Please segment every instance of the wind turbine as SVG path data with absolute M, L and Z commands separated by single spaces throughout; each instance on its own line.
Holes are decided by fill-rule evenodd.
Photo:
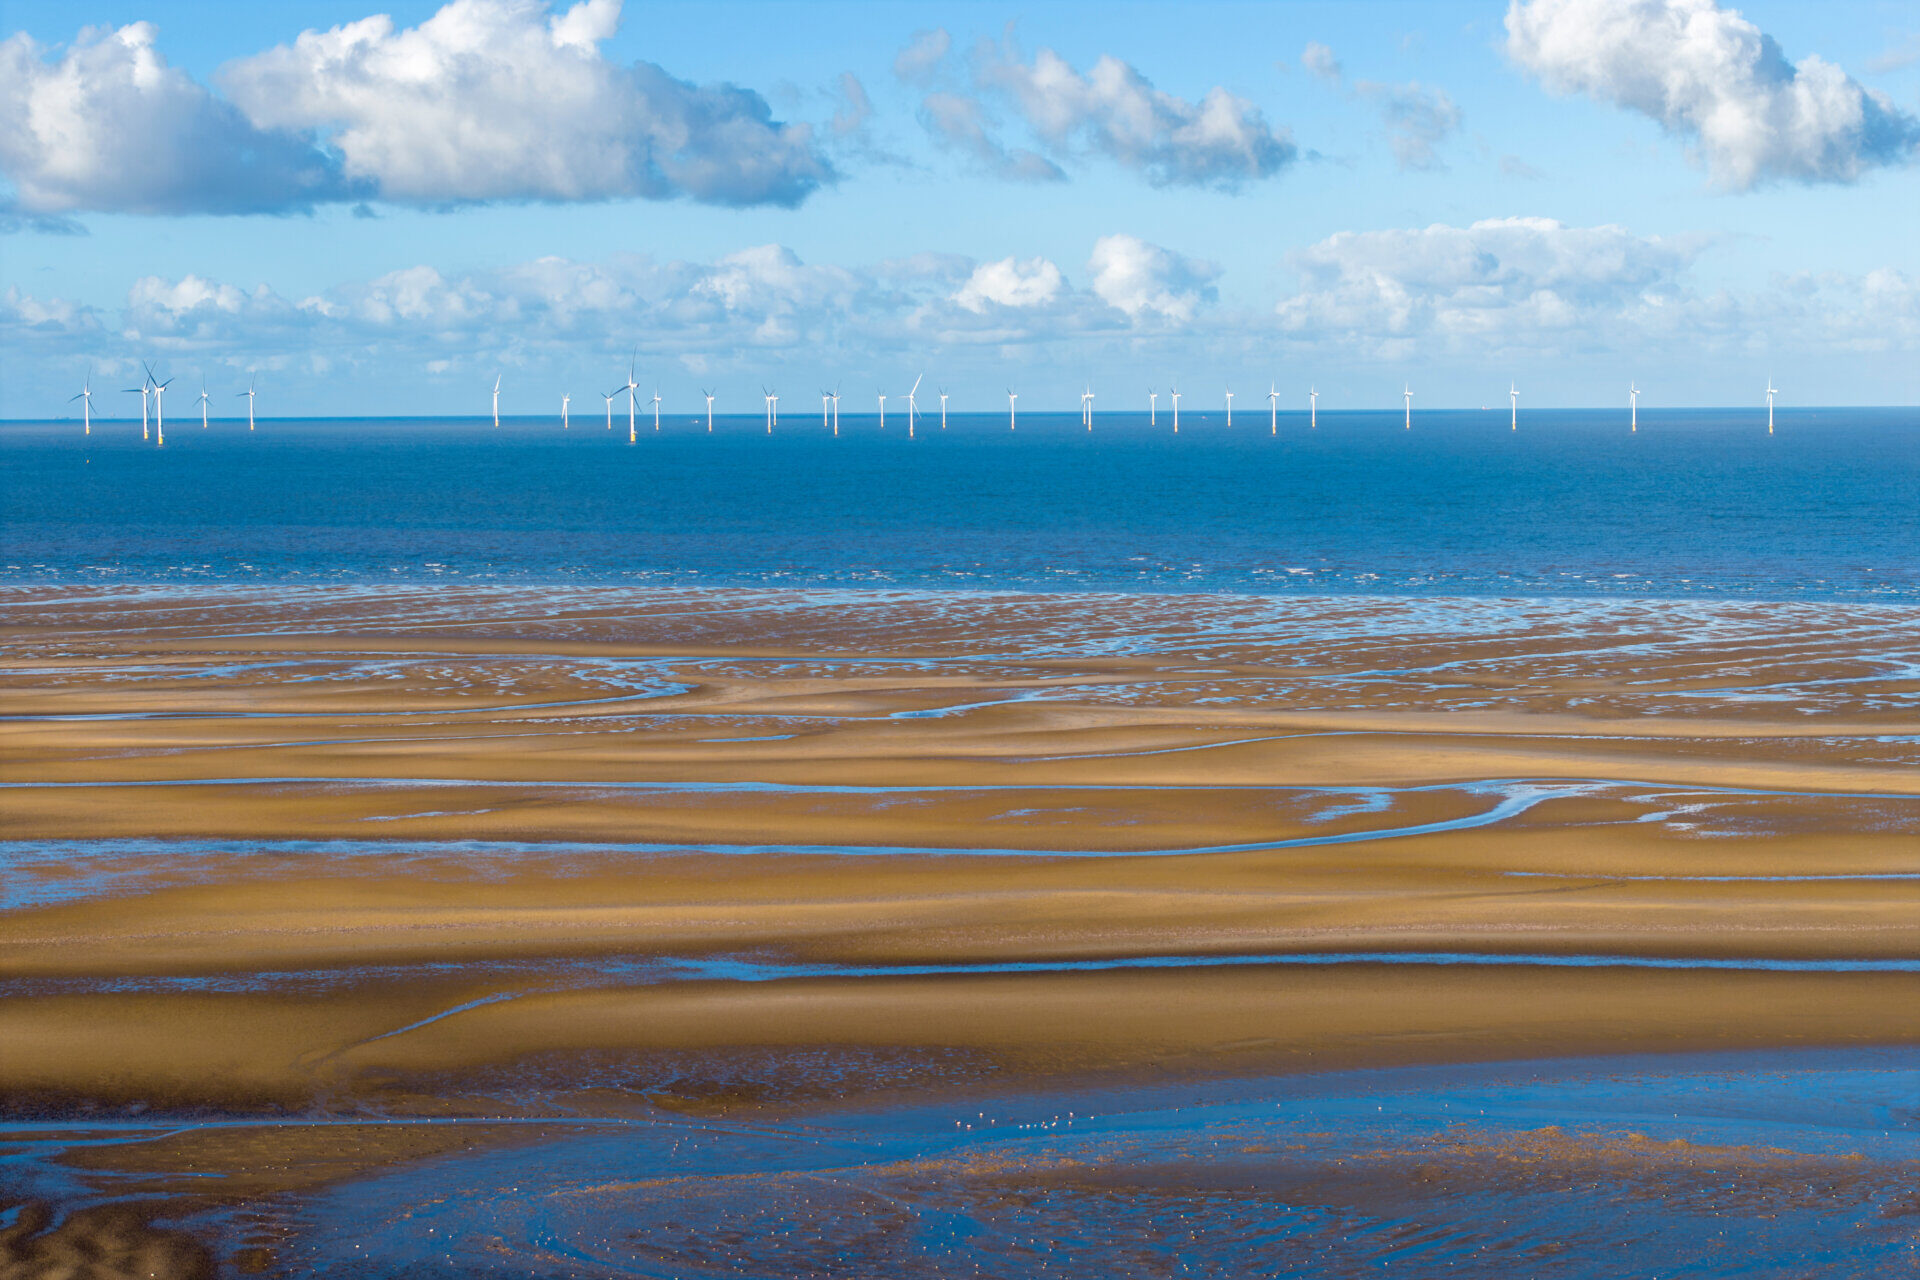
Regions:
M 571 398 L 569 393 L 563 393 L 562 404 L 562 419 L 563 429 L 570 429 L 569 408 Z
M 1016 410 L 1017 394 L 1009 388 L 1007 392 L 1009 399 L 1010 431 L 1017 431 L 1017 417 Z
M 1178 411 L 1180 395 L 1176 388 L 1171 388 L 1169 393 L 1173 408 L 1173 433 L 1177 434 L 1179 430 L 1179 420 Z
M 1517 431 L 1517 384 L 1510 383 L 1511 417 L 1511 430 Z
M 662 399 L 657 387 L 650 403 L 653 409 L 654 429 L 657 433 L 660 429 L 660 406 Z
M 497 429 L 499 425 L 498 398 L 501 381 L 501 377 L 497 373 L 495 386 L 492 393 L 492 406 L 493 426 Z
M 1630 382 L 1630 400 L 1631 422 L 1630 431 L 1637 434 L 1637 398 L 1640 393 L 1637 387 L 1637 382 Z
M 1768 434 L 1772 435 L 1774 431 L 1774 398 L 1779 391 L 1773 385 L 1769 375 L 1766 391 L 1768 410 Z
M 1093 422 L 1095 393 L 1093 393 L 1089 384 L 1084 396 L 1085 416 L 1085 425 L 1090 433 L 1093 429 Z
M 164 446 L 163 392 L 174 379 L 170 378 L 163 383 L 155 380 L 149 366 L 147 371 L 149 381 L 152 385 L 152 391 L 154 398 L 155 414 L 156 446 Z
M 208 408 L 209 398 L 203 379 L 203 386 L 201 394 L 196 401 L 202 409 L 203 429 L 208 427 Z
M 150 438 L 149 428 L 148 399 L 150 392 L 151 378 L 147 377 L 139 388 L 123 389 L 123 393 L 136 393 L 142 395 L 142 437 L 144 442 Z
M 1152 389 L 1149 389 L 1150 411 L 1150 426 L 1157 426 L 1157 401 L 1158 393 Z
M 840 398 L 840 394 L 836 388 L 830 396 L 833 407 L 833 434 L 837 439 L 838 433 L 838 403 Z
M 68 401 L 79 400 L 83 401 L 83 434 L 90 435 L 90 418 L 91 400 L 90 383 L 91 375 L 89 370 L 82 392 L 73 397 Z
M 885 424 L 885 404 L 887 397 L 884 393 L 878 393 L 879 411 L 879 423 L 880 429 L 884 430 Z
M 1412 397 L 1409 385 L 1403 392 L 1405 399 L 1405 429 L 1410 430 L 1411 424 L 1411 409 Z
M 1310 429 L 1317 429 L 1317 389 L 1310 387 L 1309 397 L 1310 401 Z
M 830 401 L 830 393 L 823 389 L 820 393 L 822 401 L 822 426 L 830 426 L 830 413 L 829 409 Z
M 629 442 L 634 443 L 637 439 L 636 429 L 637 389 L 637 382 L 634 377 L 637 358 L 637 347 L 634 354 L 630 359 L 630 370 L 625 386 L 629 399 Z
M 625 387 L 618 387 L 607 393 L 603 393 L 603 398 L 605 402 L 606 418 L 606 430 L 611 431 L 611 404 Z
M 945 431 L 947 427 L 947 401 L 949 397 L 948 393 L 942 389 L 939 393 L 939 397 L 941 404 L 941 430 Z
M 715 396 L 713 392 L 703 389 L 703 395 L 706 401 L 707 415 L 707 429 L 710 434 L 713 430 L 712 419 L 712 407 Z
M 763 393 L 765 400 L 766 411 L 767 433 L 772 435 L 775 422 L 775 406 L 777 402 L 777 396 L 768 389 L 763 386 Z
M 236 398 L 243 396 L 249 400 L 249 429 L 251 433 L 255 428 L 255 398 L 256 394 L 254 378 L 250 376 L 249 390 L 238 394 Z
M 1226 406 L 1226 425 L 1229 429 L 1232 424 L 1231 414 L 1232 412 L 1232 403 L 1234 394 L 1229 387 L 1225 392 Z
M 1278 393 L 1275 384 L 1270 383 L 1270 391 L 1268 396 L 1270 407 L 1270 435 L 1277 436 L 1277 403 Z
M 914 438 L 915 420 L 917 409 L 916 395 L 918 387 L 923 379 L 925 374 L 921 374 L 916 380 L 908 394 L 909 433 L 910 439 Z

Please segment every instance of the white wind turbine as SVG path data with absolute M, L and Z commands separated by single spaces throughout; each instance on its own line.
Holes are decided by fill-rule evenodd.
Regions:
M 916 395 L 918 387 L 923 379 L 925 374 L 921 374 L 916 380 L 908 394 L 909 438 L 914 438 L 917 407 Z
M 249 432 L 255 430 L 255 403 L 256 391 L 254 378 L 250 376 L 249 390 L 238 394 L 236 398 L 243 396 L 248 399 L 249 425 Z
M 1090 430 L 1092 426 L 1091 409 L 1093 394 L 1089 385 L 1080 398 L 1083 424 Z
M 1229 387 L 1225 390 L 1226 410 L 1226 425 L 1229 429 L 1232 424 L 1232 403 L 1234 394 Z
M 83 435 L 90 435 L 90 422 L 91 396 L 90 385 L 91 375 L 90 368 L 83 387 L 83 391 L 70 399 L 69 404 L 78 399 L 83 402 Z
M 634 375 L 636 371 L 637 347 L 634 355 L 630 357 L 630 368 L 625 387 L 629 400 L 629 442 L 633 443 L 637 441 L 636 423 L 637 401 L 637 382 Z
M 1172 387 L 1169 393 L 1173 409 L 1173 433 L 1177 434 L 1179 430 L 1179 402 L 1181 394 L 1176 387 Z
M 493 427 L 498 428 L 499 424 L 498 399 L 501 382 L 501 376 L 497 374 L 495 387 L 492 392 L 492 407 Z
M 833 413 L 832 428 L 834 437 L 838 437 L 838 406 L 840 395 L 836 387 L 830 397 L 833 407 Z
M 1517 384 L 1510 383 L 1511 417 L 1511 430 L 1517 431 Z
M 1310 387 L 1309 397 L 1310 401 L 1310 429 L 1317 429 L 1317 389 Z
M 202 391 L 196 402 L 202 408 L 203 430 L 208 427 L 208 411 L 209 397 L 203 379 L 203 386 Z
M 1016 409 L 1017 395 L 1010 387 L 1007 392 L 1009 399 L 1010 431 L 1017 430 L 1017 418 Z
M 1268 396 L 1270 408 L 1270 435 L 1277 436 L 1277 403 L 1278 393 L 1275 384 L 1270 383 L 1270 391 Z
M 1409 385 L 1403 392 L 1405 399 L 1405 428 L 1410 431 L 1411 423 L 1411 409 L 1412 397 Z
M 156 446 L 164 446 L 163 392 L 174 379 L 170 378 L 164 382 L 158 382 L 154 377 L 149 366 L 147 371 L 154 398 L 155 414 Z
M 824 428 L 830 426 L 830 393 L 823 389 L 820 393 L 822 402 L 822 424 Z
M 562 421 L 563 429 L 570 429 L 569 407 L 571 398 L 569 393 L 563 393 L 562 404 Z
M 710 434 L 713 429 L 713 415 L 712 408 L 715 397 L 713 391 L 702 389 L 706 404 L 707 418 L 707 429 Z
M 885 405 L 887 397 L 884 392 L 878 394 L 879 410 L 879 426 L 883 431 L 885 427 Z
M 1637 399 L 1640 392 L 1637 386 L 1637 382 L 1630 382 L 1630 431 L 1637 434 Z
M 1158 392 L 1149 388 L 1150 412 L 1150 426 L 1157 426 L 1157 404 Z
M 1774 434 L 1774 399 L 1778 392 L 1772 383 L 1769 375 L 1766 391 L 1768 414 L 1768 435 Z
M 654 429 L 657 433 L 660 429 L 660 406 L 662 402 L 662 398 L 656 386 L 656 390 L 650 402 L 653 410 Z
M 763 386 L 763 394 L 765 399 L 766 413 L 767 433 L 772 435 L 776 419 L 776 413 L 777 395 Z
M 148 405 L 151 383 L 150 374 L 143 382 L 139 388 L 123 389 L 123 393 L 136 393 L 142 395 L 142 437 L 144 441 L 150 439 Z
M 611 405 L 625 387 L 618 387 L 607 393 L 603 393 L 603 398 L 605 402 L 606 420 L 606 430 L 611 431 Z
M 941 430 L 945 431 L 947 427 L 947 402 L 950 395 L 943 389 L 938 392 L 941 405 Z

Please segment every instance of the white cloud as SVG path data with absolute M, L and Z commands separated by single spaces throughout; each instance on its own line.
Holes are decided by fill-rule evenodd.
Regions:
M 1330 47 L 1322 43 L 1310 41 L 1305 47 L 1301 56 L 1302 66 L 1311 73 L 1325 79 L 1338 80 L 1342 77 L 1343 69 L 1341 64 Z
M 176 69 L 155 48 L 155 26 L 140 21 L 115 30 L 89 27 L 56 58 L 23 32 L 0 41 L 0 170 L 15 188 L 10 204 L 29 216 L 80 210 L 109 210 L 148 214 L 241 213 L 306 209 L 318 202 L 357 198 L 336 164 L 301 133 L 260 126 Z
M 961 94 L 936 92 L 925 95 L 920 112 L 921 122 L 936 140 L 972 156 L 988 173 L 1007 180 L 1027 182 L 1065 181 L 1066 175 L 1059 166 L 1029 149 L 1004 147 L 987 127 L 984 108 L 978 100 Z
M 1022 309 L 1046 306 L 1056 301 L 1065 289 L 1064 276 L 1056 264 L 1044 258 L 1021 260 L 1010 257 L 999 261 L 980 264 L 965 283 L 953 296 L 954 301 L 971 312 L 984 313 L 992 306 Z
M 1101 299 L 1136 320 L 1155 317 L 1181 323 L 1191 322 L 1200 303 L 1216 298 L 1214 283 L 1220 270 L 1212 264 L 1193 260 L 1130 235 L 1114 234 L 1096 241 L 1089 263 L 1093 290 Z
M 1194 103 L 1156 89 L 1138 69 L 1110 55 L 1104 55 L 1083 75 L 1050 49 L 1041 49 L 1029 64 L 1009 45 L 982 44 L 974 66 L 977 85 L 1008 102 L 1038 138 L 1058 155 L 1098 154 L 1142 173 L 1152 185 L 1209 186 L 1228 190 L 1275 174 L 1295 159 L 1297 151 L 1286 129 L 1272 129 L 1255 105 L 1217 85 Z
M 453 0 L 415 28 L 400 29 L 384 14 L 319 32 L 228 65 L 221 77 L 232 99 L 221 98 L 164 61 L 151 23 L 86 31 L 57 58 L 22 33 L 0 42 L 0 168 L 15 190 L 0 206 L 0 226 L 53 226 L 49 216 L 86 210 L 150 214 L 288 212 L 326 202 L 374 199 L 433 206 L 494 200 L 563 201 L 686 197 L 721 205 L 796 204 L 836 175 L 807 125 L 776 122 L 761 95 L 732 85 L 692 85 L 647 62 L 616 66 L 598 50 L 619 24 L 620 0 L 585 0 L 555 14 L 545 0 Z M 856 80 L 840 84 L 849 102 L 835 123 L 856 132 L 871 111 Z
M 1569 227 L 1545 217 L 1482 220 L 1464 228 L 1438 224 L 1423 228 L 1338 233 L 1292 256 L 1303 289 L 1278 305 L 1281 328 L 1306 340 L 1335 340 L 1376 345 L 1410 338 L 1447 344 L 1500 342 L 1547 343 L 1609 323 L 1637 324 L 1688 295 L 1682 278 L 1706 242 L 1637 236 L 1622 226 Z
M 257 124 L 316 130 L 340 153 L 347 174 L 375 182 L 383 199 L 428 204 L 502 199 L 581 200 L 685 195 L 717 204 L 795 204 L 834 175 L 806 125 L 776 123 L 760 95 L 731 85 L 695 86 L 646 61 L 623 68 L 602 58 L 597 46 L 617 28 L 621 0 L 585 0 L 552 17 L 544 0 L 453 0 L 417 27 L 399 30 L 385 14 L 300 36 L 294 42 L 230 64 L 223 78 L 233 98 Z
M 1445 90 L 1424 88 L 1416 82 L 1397 85 L 1360 81 L 1355 86 L 1356 91 L 1379 106 L 1388 131 L 1389 144 L 1401 169 L 1426 170 L 1444 169 L 1435 152 L 1436 147 L 1460 128 L 1463 115 Z
M 1708 0 L 1513 0 L 1506 17 L 1508 53 L 1556 92 L 1581 93 L 1645 114 L 1676 135 L 1692 140 L 1714 183 L 1729 190 L 1747 190 L 1765 181 L 1852 182 L 1876 166 L 1907 162 L 1920 146 L 1920 122 L 1816 55 L 1791 64 L 1775 42 L 1744 16 Z
M 917 31 L 909 43 L 896 57 L 892 66 L 896 76 L 906 83 L 924 87 L 931 84 L 951 47 L 951 35 L 943 28 Z

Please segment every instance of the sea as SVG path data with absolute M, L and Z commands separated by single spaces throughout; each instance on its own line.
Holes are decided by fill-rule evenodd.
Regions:
M 903 415 L 843 415 L 837 437 L 816 414 L 785 414 L 770 434 L 761 416 L 642 418 L 631 443 L 625 417 L 508 418 L 368 418 L 169 421 L 164 448 L 142 438 L 138 419 L 0 423 L 0 582 L 268 582 L 431 580 L 1048 591 L 1515 596 L 1719 597 L 1764 600 L 1920 600 L 1920 409 L 1785 408 L 1769 435 L 1764 408 L 1644 410 L 1636 433 L 1623 410 L 1524 410 L 1514 431 L 1505 405 L 1490 410 L 1396 411 L 1306 414 L 1184 413 L 1176 435 L 1168 415 L 1098 413 L 1089 431 L 1076 413 L 966 414 L 921 419 L 910 438 Z

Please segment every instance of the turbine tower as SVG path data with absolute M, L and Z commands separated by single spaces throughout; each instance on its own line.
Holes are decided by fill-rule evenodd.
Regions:
M 838 403 L 840 398 L 840 394 L 836 388 L 830 396 L 833 407 L 833 434 L 836 439 L 839 433 L 838 428 Z
M 1225 390 L 1226 408 L 1226 425 L 1229 429 L 1232 424 L 1232 403 L 1234 394 L 1229 387 Z
M 83 435 L 90 435 L 90 415 L 91 403 L 90 380 L 91 376 L 89 371 L 82 392 L 71 398 L 68 403 L 78 400 L 83 401 Z
M 1084 396 L 1084 407 L 1085 425 L 1090 433 L 1093 428 L 1093 413 L 1095 396 L 1089 384 Z
M 630 370 L 625 386 L 629 399 L 629 442 L 633 443 L 637 440 L 636 423 L 637 397 L 637 382 L 635 378 L 637 355 L 637 347 L 634 354 L 630 359 Z
M 571 395 L 563 392 L 562 405 L 562 421 L 563 429 L 570 429 L 569 408 Z
M 149 366 L 148 379 L 152 386 L 155 420 L 156 446 L 164 446 L 164 429 L 163 396 L 164 391 L 174 379 L 170 378 L 163 383 L 155 380 Z
M 1173 408 L 1173 434 L 1179 434 L 1179 419 L 1178 412 L 1181 393 L 1176 388 L 1171 388 L 1169 393 Z
M 947 401 L 949 397 L 948 393 L 943 389 L 938 393 L 941 404 L 941 430 L 945 431 L 947 427 Z
M 706 404 L 707 418 L 707 430 L 710 434 L 713 429 L 713 415 L 712 408 L 715 395 L 711 390 L 702 389 Z
M 1017 431 L 1017 417 L 1016 410 L 1017 394 L 1009 388 L 1007 392 L 1009 399 L 1010 431 Z
M 1158 393 L 1152 389 L 1149 389 L 1150 411 L 1150 426 L 1157 426 L 1157 401 Z
M 820 393 L 822 401 L 822 423 L 823 427 L 830 426 L 830 413 L 829 409 L 830 401 L 830 393 L 823 389 Z
M 763 394 L 765 401 L 766 423 L 767 434 L 773 434 L 775 419 L 775 405 L 778 397 L 768 389 L 763 386 Z
M 202 408 L 203 430 L 208 427 L 208 409 L 209 397 L 203 379 L 203 386 L 202 391 L 196 402 Z
M 1317 429 L 1317 390 L 1310 386 L 1309 398 L 1310 402 L 1310 429 Z
M 916 380 L 908 394 L 909 434 L 910 439 L 914 438 L 915 420 L 917 409 L 916 395 L 918 387 L 923 379 L 925 374 L 921 374 Z
M 1637 398 L 1640 393 L 1637 387 L 1637 382 L 1630 382 L 1630 410 L 1631 414 L 1630 423 L 1630 431 L 1637 434 Z
M 611 431 L 611 404 L 624 388 L 618 387 L 607 393 L 602 393 L 605 401 L 606 417 L 606 430 Z
M 887 397 L 884 393 L 878 393 L 879 411 L 879 423 L 880 429 L 884 430 L 885 424 L 885 404 Z
M 1768 414 L 1768 435 L 1774 434 L 1774 399 L 1778 392 L 1772 383 L 1769 375 L 1766 391 Z
M 238 394 L 237 398 L 243 396 L 249 400 L 249 432 L 253 431 L 255 427 L 255 380 L 250 376 L 249 390 Z
M 656 390 L 650 403 L 653 409 L 654 429 L 657 433 L 660 429 L 660 406 L 662 402 L 662 398 L 656 386 Z
M 148 404 L 148 399 L 150 392 L 150 377 L 138 388 L 123 389 L 123 393 L 136 393 L 142 395 L 142 437 L 144 441 L 150 439 Z
M 1409 385 L 1403 392 L 1405 399 L 1405 429 L 1410 430 L 1411 424 L 1411 409 L 1412 397 Z
M 1517 384 L 1510 383 L 1511 419 L 1510 430 L 1517 431 Z
M 501 382 L 501 376 L 497 374 L 495 387 L 492 392 L 492 408 L 493 426 L 497 429 L 499 425 L 498 398 Z
M 1270 407 L 1270 435 L 1277 436 L 1277 387 L 1270 382 L 1270 391 L 1268 396 Z

